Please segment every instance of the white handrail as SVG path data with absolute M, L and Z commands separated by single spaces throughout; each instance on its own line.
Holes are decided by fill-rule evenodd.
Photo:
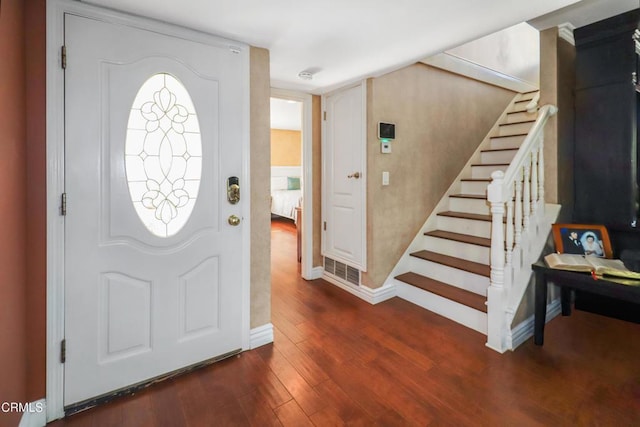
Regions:
M 543 130 L 549 118 L 557 113 L 558 109 L 552 105 L 546 105 L 540 108 L 537 119 L 527 136 L 525 138 L 513 160 L 510 165 L 504 173 L 504 182 L 511 183 L 515 181 L 516 174 L 520 171 L 524 164 L 527 155 L 531 153 L 533 147 L 538 141 L 538 137 L 543 134 Z M 508 189 L 506 187 L 503 191 L 503 200 L 507 200 L 510 195 L 506 193 Z
M 492 222 L 490 263 L 491 261 L 490 282 L 487 296 L 488 312 L 487 345 L 497 351 L 503 352 L 510 348 L 510 329 L 507 307 L 510 295 L 513 290 L 514 280 L 525 264 L 530 261 L 532 254 L 529 246 L 523 245 L 523 241 L 539 238 L 538 234 L 544 211 L 544 127 L 550 117 L 557 113 L 558 109 L 552 105 L 545 105 L 539 110 L 537 119 L 505 172 L 496 171 L 491 174 L 492 181 L 487 188 L 487 198 L 491 207 Z

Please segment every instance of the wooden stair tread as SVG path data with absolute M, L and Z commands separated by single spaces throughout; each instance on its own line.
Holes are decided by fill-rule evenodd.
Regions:
M 487 312 L 486 298 L 476 294 L 426 277 L 412 272 L 408 272 L 395 277 L 396 279 L 404 282 L 416 287 L 464 305 L 485 313 Z
M 472 164 L 471 166 L 509 166 L 509 163 L 480 163 L 478 164 Z
M 508 135 L 496 136 L 491 136 L 490 139 L 503 138 L 507 138 L 521 136 L 525 136 L 529 134 L 525 133 L 521 133 L 519 134 Z
M 447 266 L 472 273 L 482 276 L 489 277 L 490 275 L 490 266 L 438 253 L 425 250 L 421 250 L 410 254 L 411 256 Z
M 491 179 L 487 178 L 464 178 L 460 180 L 462 181 L 469 182 L 491 182 Z
M 489 149 L 481 150 L 481 153 L 490 153 L 494 152 L 511 151 L 518 151 L 519 149 L 519 147 L 516 147 L 512 148 L 507 148 L 493 149 Z
M 449 196 L 449 197 L 458 198 L 477 199 L 485 199 L 486 201 L 486 197 L 485 195 L 467 194 L 454 194 Z
M 491 239 L 485 238 L 464 234 L 451 232 L 440 230 L 432 230 L 434 231 L 425 232 L 424 235 L 429 236 L 441 238 L 455 241 L 465 243 L 486 247 L 491 247 Z
M 533 123 L 537 120 L 533 119 L 534 120 L 528 119 L 530 120 L 525 120 L 509 123 L 498 124 L 500 125 L 498 126 L 507 126 L 520 124 L 527 123 Z
M 468 219 L 486 221 L 490 222 L 492 219 L 491 215 L 476 214 L 460 212 L 448 211 L 440 212 L 436 215 L 465 219 Z

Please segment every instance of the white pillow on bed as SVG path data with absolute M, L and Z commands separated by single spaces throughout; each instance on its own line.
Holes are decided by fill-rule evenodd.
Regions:
M 279 190 L 286 190 L 288 186 L 288 181 L 286 176 L 280 176 L 278 177 L 271 177 L 271 189 L 272 191 Z

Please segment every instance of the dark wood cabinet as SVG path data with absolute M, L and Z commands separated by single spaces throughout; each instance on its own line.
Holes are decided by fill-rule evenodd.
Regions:
M 639 9 L 574 30 L 576 54 L 575 131 L 574 172 L 575 194 L 573 220 L 579 223 L 595 223 L 620 228 L 636 228 L 638 215 L 638 129 L 639 100 L 634 77 L 638 75 L 638 57 L 634 38 L 640 19 Z

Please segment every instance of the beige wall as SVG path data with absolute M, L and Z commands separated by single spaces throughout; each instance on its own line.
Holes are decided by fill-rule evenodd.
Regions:
M 0 402 L 26 402 L 27 384 L 26 293 L 26 140 L 25 57 L 24 4 L 22 0 L 3 0 L 0 18 L 0 97 L 3 101 L 0 105 L 0 233 L 2 240 L 0 250 Z M 21 414 L 0 412 L 0 425 L 17 425 Z
M 250 53 L 251 66 L 250 76 L 251 152 L 250 158 L 251 168 L 251 329 L 270 322 L 271 284 L 270 255 L 270 144 L 270 91 L 269 50 L 252 47 Z
M 302 154 L 302 147 L 301 132 L 296 130 L 271 129 L 271 166 L 301 166 Z
M 369 81 L 367 87 L 368 152 L 367 157 L 368 178 L 367 197 L 367 230 L 368 272 L 362 276 L 364 284 L 373 288 L 380 287 L 436 205 L 515 94 L 506 90 L 421 64 L 417 64 Z M 379 120 L 396 123 L 396 139 L 392 143 L 392 154 L 381 154 L 376 129 Z M 390 185 L 383 187 L 381 183 L 382 171 L 390 171 Z

